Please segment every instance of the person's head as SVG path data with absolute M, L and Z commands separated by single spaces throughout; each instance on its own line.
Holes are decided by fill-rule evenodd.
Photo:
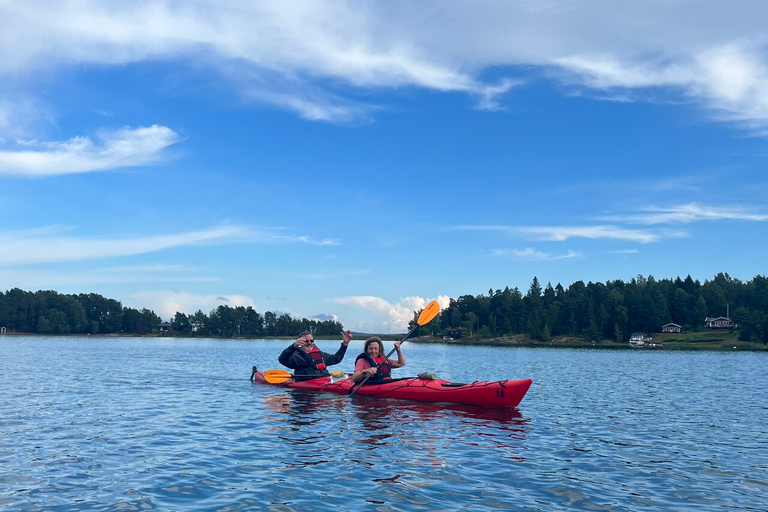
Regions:
M 305 331 L 300 334 L 299 339 L 303 339 L 308 345 L 314 345 L 314 339 L 313 334 L 309 331 Z
M 381 357 L 384 353 L 384 349 L 382 341 L 379 337 L 375 336 L 367 339 L 364 346 L 364 352 L 367 353 L 373 357 Z

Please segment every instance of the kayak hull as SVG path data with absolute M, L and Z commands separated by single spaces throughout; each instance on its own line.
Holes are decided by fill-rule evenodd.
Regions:
M 424 402 L 461 404 L 481 407 L 502 408 L 516 408 L 524 397 L 532 383 L 532 379 L 475 382 L 464 384 L 438 379 L 425 379 L 416 377 L 389 380 L 383 383 L 364 384 L 355 394 L 379 398 L 389 398 Z M 251 380 L 256 383 L 261 383 L 309 391 L 329 392 L 347 395 L 356 384 L 348 377 L 335 381 L 330 377 L 301 381 L 297 381 L 292 378 L 276 384 L 271 384 L 266 381 L 262 373 L 254 369 Z

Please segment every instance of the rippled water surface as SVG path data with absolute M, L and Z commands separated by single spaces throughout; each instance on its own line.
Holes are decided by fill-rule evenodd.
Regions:
M 451 381 L 533 378 L 534 384 L 516 412 L 308 393 L 249 383 L 250 367 L 281 368 L 275 360 L 288 341 L 248 340 L 62 338 L 0 336 L 0 508 L 15 510 L 265 510 L 280 511 L 335 510 L 765 510 L 768 497 L 768 393 L 766 389 L 768 353 L 660 352 L 403 345 L 408 364 L 396 377 L 431 371 Z M 350 371 L 363 342 L 355 340 L 339 369 Z M 321 349 L 334 352 L 338 342 L 318 341 Z

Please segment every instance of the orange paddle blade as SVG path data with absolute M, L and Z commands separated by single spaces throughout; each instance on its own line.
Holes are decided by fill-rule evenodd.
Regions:
M 279 384 L 284 382 L 293 377 L 289 372 L 282 370 L 268 370 L 263 373 L 264 378 L 268 383 L 273 384 Z
M 420 327 L 421 326 L 425 325 L 435 318 L 440 311 L 440 307 L 437 301 L 433 300 L 424 308 L 418 318 L 417 323 Z

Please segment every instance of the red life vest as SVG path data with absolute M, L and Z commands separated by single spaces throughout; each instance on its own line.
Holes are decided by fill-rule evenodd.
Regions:
M 375 359 L 367 353 L 363 352 L 358 357 L 357 355 L 356 362 L 362 358 L 366 360 L 372 367 L 374 367 L 381 362 L 382 363 L 378 368 L 377 373 L 370 378 L 369 381 L 377 381 L 387 379 L 389 379 L 391 375 L 391 369 L 389 364 L 383 357 Z
M 325 370 L 326 366 L 321 353 L 317 347 L 312 347 L 312 349 L 306 352 L 310 357 L 314 365 L 317 370 Z

